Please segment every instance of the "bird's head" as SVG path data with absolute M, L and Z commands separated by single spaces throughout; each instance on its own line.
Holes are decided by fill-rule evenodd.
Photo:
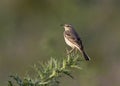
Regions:
M 65 31 L 70 30 L 73 28 L 71 24 L 63 24 L 65 25 L 60 25 L 64 27 Z

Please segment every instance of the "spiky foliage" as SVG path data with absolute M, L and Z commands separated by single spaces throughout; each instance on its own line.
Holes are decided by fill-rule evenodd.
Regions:
M 9 76 L 14 80 L 12 81 L 7 81 L 9 82 L 8 85 L 9 86 L 58 86 L 59 84 L 59 80 L 57 79 L 64 75 L 66 75 L 72 78 L 74 77 L 71 74 L 72 67 L 73 68 L 81 69 L 80 64 L 80 56 L 78 55 L 70 54 L 72 55 L 67 55 L 67 57 L 66 57 L 61 60 L 53 58 L 51 58 L 48 62 L 44 63 L 34 64 L 33 68 L 35 69 L 34 76 L 34 78 L 30 78 L 30 75 L 23 78 L 23 79 L 18 76 L 19 75 Z M 14 83 L 12 82 L 15 81 Z

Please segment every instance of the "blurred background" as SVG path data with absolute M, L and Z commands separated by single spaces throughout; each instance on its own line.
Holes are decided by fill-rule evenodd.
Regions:
M 0 86 L 7 86 L 7 82 L 9 79 L 9 75 L 13 74 L 18 73 L 21 77 L 25 75 L 26 71 L 30 69 L 33 64 L 39 61 L 45 61 L 50 59 L 50 57 L 56 57 L 61 58 L 65 57 L 65 49 L 67 46 L 64 41 L 63 37 L 63 33 L 64 29 L 59 24 L 69 23 L 73 25 L 81 36 L 82 39 L 85 46 L 86 51 L 91 58 L 91 62 L 82 62 L 81 65 L 83 69 L 79 71 L 75 70 L 73 73 L 74 79 L 71 79 L 67 77 L 62 78 L 60 86 L 120 86 L 120 58 L 119 59 L 120 53 L 120 0 L 0 0 Z

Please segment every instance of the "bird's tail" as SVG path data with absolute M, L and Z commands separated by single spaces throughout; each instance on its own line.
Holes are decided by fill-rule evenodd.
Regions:
M 86 53 L 85 51 L 82 51 L 83 56 L 87 62 L 88 60 L 89 62 L 90 58 Z

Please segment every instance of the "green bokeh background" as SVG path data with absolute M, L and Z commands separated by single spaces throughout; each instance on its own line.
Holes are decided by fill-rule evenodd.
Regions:
M 62 77 L 60 86 L 120 86 L 120 58 L 119 59 L 120 53 L 120 0 L 0 0 L 0 86 L 7 86 L 7 81 L 9 80 L 8 76 L 17 72 L 20 76 L 24 76 L 27 70 L 29 70 L 33 64 L 39 61 L 44 61 L 49 60 L 51 56 L 60 58 L 65 56 L 65 49 L 67 46 L 64 41 L 63 37 L 63 33 L 64 29 L 59 25 L 66 23 L 71 23 L 76 29 L 81 36 L 87 52 L 91 58 L 91 62 L 82 62 L 81 65 L 84 69 L 80 71 L 76 70 L 72 73 L 75 79 L 71 79 L 67 77 Z

